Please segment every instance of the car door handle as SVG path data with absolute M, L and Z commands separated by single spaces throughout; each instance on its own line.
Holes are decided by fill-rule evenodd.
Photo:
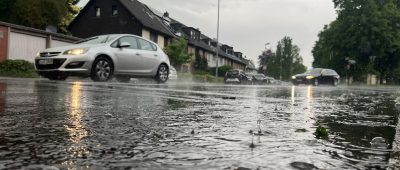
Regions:
M 155 54 L 153 55 L 156 57 L 159 55 Z
M 136 53 L 137 56 L 140 56 L 140 53 Z

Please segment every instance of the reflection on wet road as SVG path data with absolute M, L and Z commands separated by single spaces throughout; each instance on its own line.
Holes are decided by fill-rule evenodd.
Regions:
M 240 167 L 254 169 L 363 169 L 370 168 L 383 169 L 387 168 L 392 169 L 400 168 L 399 148 L 400 134 L 399 118 L 400 92 L 397 88 L 385 87 L 376 88 L 362 87 L 262 86 L 233 86 L 198 84 L 178 84 L 172 83 L 164 85 L 79 82 L 54 82 L 42 80 L 0 80 L 0 169 L 16 168 L 37 169 L 45 168 L 62 169 L 126 169 L 236 169 Z M 317 139 L 314 134 L 317 126 L 326 127 L 329 131 L 329 139 Z

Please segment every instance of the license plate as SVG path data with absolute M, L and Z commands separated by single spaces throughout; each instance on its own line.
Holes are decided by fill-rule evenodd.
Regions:
M 41 65 L 49 65 L 53 64 L 53 60 L 51 59 L 47 59 L 45 60 L 39 60 L 38 64 L 39 63 Z

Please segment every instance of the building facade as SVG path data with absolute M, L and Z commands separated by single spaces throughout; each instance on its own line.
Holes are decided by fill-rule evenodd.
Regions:
M 90 0 L 73 21 L 68 28 L 74 36 L 84 38 L 105 34 L 131 34 L 138 35 L 157 43 L 162 48 L 166 47 L 172 40 L 183 36 L 187 41 L 187 52 L 193 56 L 192 61 L 184 65 L 184 70 L 190 71 L 194 71 L 195 59 L 198 58 L 207 59 L 208 67 L 213 67 L 226 65 L 231 65 L 234 69 L 246 69 L 246 63 L 241 55 L 236 57 L 233 47 L 222 44 L 219 45 L 219 56 L 216 58 L 217 43 L 213 40 L 202 34 L 200 30 L 186 25 L 170 17 L 168 12 L 162 13 L 136 0 Z
M 152 11 L 144 4 L 136 0 L 90 0 L 68 27 L 69 30 L 74 36 L 84 38 L 105 34 L 131 34 L 138 35 L 157 43 L 162 49 L 176 36 L 162 24 L 158 17 L 154 15 Z

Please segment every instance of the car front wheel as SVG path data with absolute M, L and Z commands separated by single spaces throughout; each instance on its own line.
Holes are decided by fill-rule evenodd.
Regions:
M 338 79 L 334 79 L 333 82 L 334 83 L 331 85 L 336 86 L 338 85 Z
M 168 79 L 169 74 L 169 70 L 167 66 L 164 64 L 163 64 L 159 66 L 156 77 L 155 78 L 157 82 L 161 83 L 165 83 Z
M 113 73 L 113 68 L 112 64 L 110 60 L 104 57 L 99 57 L 94 61 L 91 72 L 91 79 L 94 81 L 103 82 L 107 81 L 112 77 Z

